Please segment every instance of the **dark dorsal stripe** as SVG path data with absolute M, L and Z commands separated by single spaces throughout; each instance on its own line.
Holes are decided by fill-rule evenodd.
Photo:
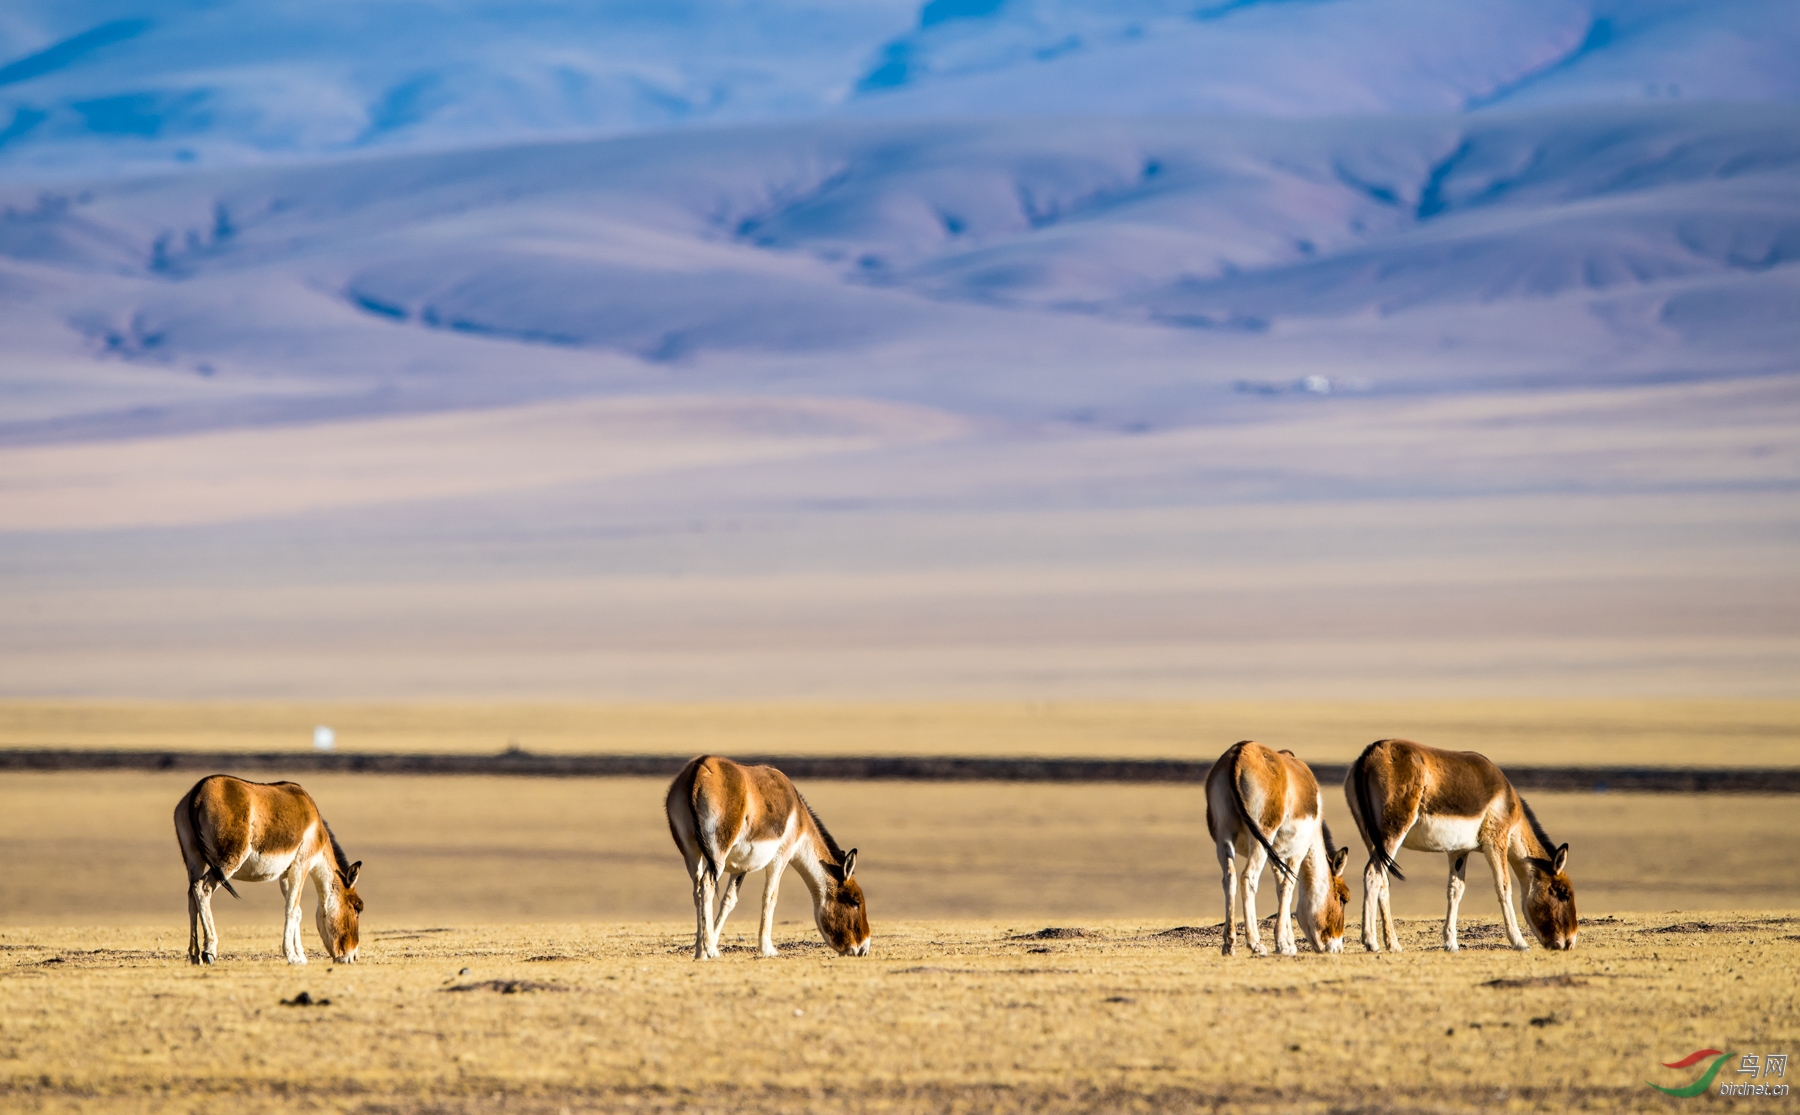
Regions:
M 1552 856 L 1557 846 L 1548 835 L 1526 800 L 1521 795 L 1520 800 L 1521 807 L 1535 838 L 1540 845 L 1541 853 L 1544 857 Z
M 844 854 L 841 848 L 825 826 L 816 812 L 796 788 L 795 792 L 819 833 L 832 857 L 833 864 L 839 866 L 843 864 Z
M 351 864 L 348 858 L 328 824 L 321 818 L 321 823 L 324 827 L 328 837 L 338 870 L 343 876 L 348 876 Z

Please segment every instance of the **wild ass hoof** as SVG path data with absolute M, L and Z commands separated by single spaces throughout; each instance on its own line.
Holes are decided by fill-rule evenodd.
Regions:
M 216 957 L 213 953 L 207 952 L 202 952 L 194 962 L 201 965 L 211 965 L 215 963 Z
M 287 957 L 287 963 L 294 966 L 303 966 L 307 964 L 308 960 L 304 953 L 301 953 L 296 955 Z
M 770 959 L 779 957 L 780 953 L 773 946 L 758 949 L 760 958 Z
M 1529 942 L 1521 939 L 1521 940 L 1510 943 L 1511 947 L 1516 950 L 1522 952 L 1531 950 L 1531 946 Z
M 1238 950 L 1234 939 L 1228 937 L 1223 944 L 1221 950 L 1223 956 L 1235 956 Z
M 1269 950 L 1266 945 L 1259 942 L 1252 945 L 1252 951 L 1256 956 L 1265 957 L 1269 955 Z
M 1443 945 L 1445 951 L 1454 953 L 1460 951 L 1460 946 L 1456 938 L 1452 937 L 1445 937 Z
M 1297 955 L 1298 950 L 1296 944 L 1292 943 L 1287 943 L 1280 946 L 1278 951 L 1280 955 L 1287 956 Z

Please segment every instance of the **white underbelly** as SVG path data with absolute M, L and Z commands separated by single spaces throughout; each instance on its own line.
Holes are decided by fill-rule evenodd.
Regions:
M 1466 817 L 1421 815 L 1405 837 L 1403 847 L 1414 850 L 1452 853 L 1472 851 L 1479 847 L 1481 829 L 1485 816 Z
M 232 879 L 256 882 L 268 881 L 279 877 L 291 867 L 295 857 L 295 853 L 268 855 L 252 851 L 242 864 L 232 875 Z
M 732 874 L 745 874 L 761 870 L 769 866 L 777 858 L 782 842 L 779 838 L 759 841 L 741 841 L 733 845 L 727 854 L 724 866 L 726 872 Z

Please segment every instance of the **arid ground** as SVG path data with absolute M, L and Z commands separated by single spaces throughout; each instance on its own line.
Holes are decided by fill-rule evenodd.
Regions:
M 1782 914 L 1592 917 L 1575 952 L 1515 954 L 1500 947 L 1491 918 L 1470 925 L 1461 955 L 1436 950 L 1434 923 L 1406 922 L 1407 954 L 1222 958 L 1216 931 L 1141 919 L 1048 925 L 1020 920 L 885 921 L 869 959 L 833 959 L 802 925 L 783 928 L 784 957 L 764 962 L 740 947 L 708 965 L 691 961 L 681 925 L 601 923 L 465 928 L 389 924 L 374 930 L 359 965 L 287 968 L 263 940 L 239 940 L 214 970 L 188 968 L 174 933 L 157 930 L 6 930 L 0 944 L 0 1104 L 13 1111 L 345 1110 L 374 1112 L 751 1111 L 1657 1111 L 1723 1101 L 1666 1099 L 1645 1081 L 1680 1086 L 1699 1073 L 1658 1067 L 1701 1048 L 1762 1054 L 1792 1050 L 1800 1033 L 1793 981 L 1800 966 L 1800 920 Z
M 817 945 L 802 887 L 790 876 L 778 915 L 784 958 L 764 963 L 741 948 L 754 926 L 755 881 L 727 932 L 735 948 L 714 965 L 692 962 L 689 890 L 661 817 L 662 780 L 311 775 L 304 778 L 351 855 L 364 861 L 365 946 L 358 966 L 326 965 L 307 917 L 314 964 L 294 971 L 277 959 L 279 894 L 266 884 L 217 898 L 223 961 L 208 972 L 187 967 L 183 877 L 168 814 L 193 775 L 67 772 L 0 776 L 0 1107 L 9 1110 L 347 1110 L 377 1112 L 653 1110 L 1665 1110 L 1726 1100 L 1668 1100 L 1643 1083 L 1686 1084 L 1699 1073 L 1658 1067 L 1699 1049 L 1781 1054 L 1800 1044 L 1800 869 L 1785 851 L 1800 841 L 1800 811 L 1791 795 L 1533 794 L 1532 803 L 1555 839 L 1567 841 L 1585 929 L 1573 954 L 1503 950 L 1486 867 L 1471 864 L 1461 956 L 1437 949 L 1443 859 L 1403 852 L 1409 879 L 1394 889 L 1411 952 L 1370 957 L 1352 940 L 1343 957 L 1223 958 L 1218 954 L 1221 895 L 1197 786 L 810 782 L 802 787 L 843 844 L 856 846 L 878 939 L 870 959 L 837 960 Z M 1793 766 L 1797 720 L 1789 703 L 1566 703 L 1527 705 L 616 707 L 0 706 L 5 745 L 301 747 L 313 721 L 334 722 L 347 749 L 496 750 L 511 738 L 534 750 L 1040 753 L 1197 756 L 1244 733 L 1336 761 L 1396 720 L 1407 734 L 1521 761 Z M 1327 811 L 1342 838 L 1353 838 L 1338 787 L 1326 787 Z M 330 1005 L 286 1006 L 301 991 Z

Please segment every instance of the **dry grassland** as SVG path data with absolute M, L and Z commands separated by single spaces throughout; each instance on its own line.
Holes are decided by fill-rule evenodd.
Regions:
M 182 872 L 168 814 L 193 775 L 74 772 L 0 775 L 0 1111 L 351 1111 L 385 1115 L 589 1111 L 1670 1111 L 1731 1101 L 1666 1099 L 1643 1082 L 1685 1083 L 1696 1075 L 1656 1067 L 1699 1048 L 1792 1053 L 1800 1041 L 1800 877 L 1800 810 L 1791 796 L 1537 794 L 1532 803 L 1554 837 L 1568 841 L 1585 929 L 1572 954 L 1501 949 L 1490 880 L 1471 864 L 1461 955 L 1436 949 L 1444 860 L 1403 852 L 1411 880 L 1395 886 L 1408 954 L 1226 959 L 1217 954 L 1221 899 L 1198 786 L 815 783 L 802 787 L 844 844 L 857 846 L 877 937 L 872 958 L 835 959 L 816 943 L 802 887 L 789 878 L 779 913 L 783 959 L 762 962 L 742 947 L 754 924 L 754 894 L 732 921 L 722 962 L 693 963 L 688 888 L 661 817 L 662 780 L 305 776 L 348 851 L 366 861 L 363 963 L 342 968 L 316 963 L 291 970 L 277 957 L 279 896 L 272 885 L 217 899 L 223 963 L 205 972 L 186 966 Z M 1400 732 L 1517 761 L 1796 763 L 1793 704 L 1589 703 L 1479 705 L 518 707 L 0 706 L 4 742 L 260 748 L 324 719 L 353 747 L 490 750 L 510 735 L 536 750 L 1038 753 L 1206 756 L 1249 733 L 1320 759 L 1347 758 L 1366 738 Z M 1327 787 L 1328 817 L 1349 836 L 1341 791 Z M 328 1005 L 283 1005 L 301 991 Z
M 737 946 L 716 963 L 694 964 L 680 924 L 459 928 L 384 926 L 372 932 L 357 966 L 287 968 L 267 941 L 228 940 L 217 969 L 190 969 L 171 934 L 148 930 L 5 930 L 0 945 L 0 1107 L 19 1112 L 220 1110 L 412 1112 L 715 1111 L 1677 1111 L 1722 1100 L 1667 1100 L 1644 1082 L 1684 1084 L 1697 1075 L 1657 1067 L 1699 1048 L 1786 1053 L 1800 1043 L 1800 918 L 1748 913 L 1699 920 L 1665 916 L 1590 919 L 1575 952 L 1515 954 L 1500 947 L 1492 920 L 1469 925 L 1461 955 L 1435 949 L 1435 923 L 1405 922 L 1406 954 L 1221 958 L 1216 932 L 1138 921 L 1093 922 L 1045 934 L 1041 921 L 883 921 L 870 959 L 831 958 L 802 926 L 783 931 L 784 957 L 764 962 Z M 316 1005 L 287 1005 L 303 990 Z
M 1348 761 L 1373 739 L 1399 736 L 1446 748 L 1479 750 L 1501 763 L 1800 766 L 1800 700 L 1500 700 L 1352 702 L 1338 701 L 818 704 L 436 704 L 67 702 L 0 700 L 0 746 L 306 750 L 316 723 L 334 727 L 341 750 L 492 753 L 513 744 L 538 752 L 917 755 L 925 754 L 1212 758 L 1237 739 L 1254 738 L 1316 761 Z
M 860 849 L 859 868 L 875 918 L 1163 918 L 1179 924 L 1216 920 L 1222 910 L 1216 862 L 1205 833 L 1199 786 L 810 782 L 801 786 L 838 838 Z M 691 918 L 687 883 L 662 816 L 662 779 L 549 779 L 311 775 L 304 779 L 349 853 L 366 862 L 361 887 L 372 926 Z M 0 925 L 151 925 L 185 931 L 184 881 L 170 815 L 192 774 L 67 773 L 0 776 Z M 1800 811 L 1793 796 L 1538 794 L 1532 803 L 1554 838 L 1572 843 L 1570 868 L 1583 912 L 1800 908 L 1800 861 L 1778 851 L 1800 843 Z M 1442 910 L 1445 858 L 1409 852 L 1400 856 L 1410 880 L 1394 887 L 1397 912 L 1423 916 Z M 275 886 L 250 886 L 241 901 L 218 900 L 227 943 L 242 943 L 247 925 L 273 926 L 281 906 Z M 1496 913 L 1486 865 L 1472 862 L 1465 908 L 1473 917 Z M 804 888 L 791 878 L 783 889 L 781 918 L 810 919 Z M 1339 791 L 1326 788 L 1327 817 L 1344 839 L 1355 833 Z

